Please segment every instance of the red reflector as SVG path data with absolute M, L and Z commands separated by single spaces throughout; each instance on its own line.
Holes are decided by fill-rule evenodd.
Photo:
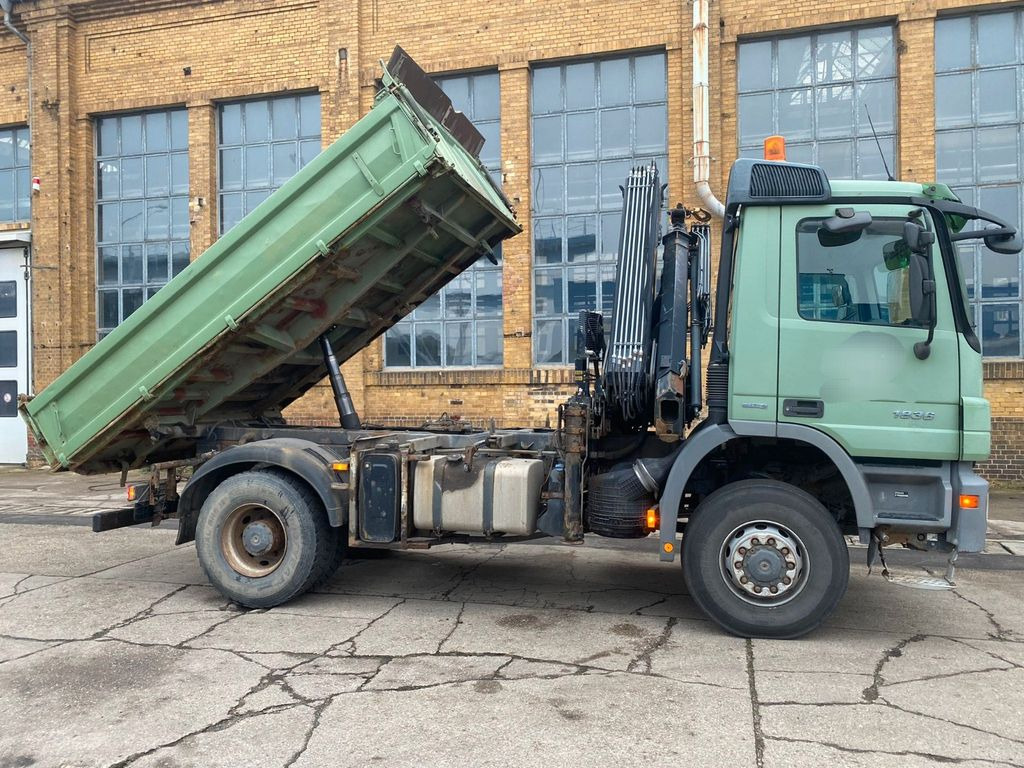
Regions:
M 975 509 L 979 508 L 980 502 L 980 497 L 976 495 L 961 494 L 959 498 L 959 506 L 963 509 Z

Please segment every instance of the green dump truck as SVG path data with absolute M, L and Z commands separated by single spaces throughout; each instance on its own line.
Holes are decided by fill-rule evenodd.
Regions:
M 401 429 L 360 424 L 338 367 L 478 259 L 520 231 L 511 207 L 477 159 L 482 137 L 402 50 L 395 49 L 370 112 L 36 397 L 22 398 L 20 409 L 52 467 L 92 474 L 150 467 L 150 483 L 129 488 L 133 505 L 95 516 L 95 531 L 177 517 L 179 544 L 194 541 L 208 579 L 225 595 L 246 606 L 278 606 L 330 576 L 350 548 L 425 548 L 449 542 L 511 543 L 546 536 L 581 544 L 587 535 L 656 539 L 661 561 L 680 559 L 690 594 L 707 614 L 730 632 L 746 636 L 795 637 L 817 627 L 839 602 L 849 579 L 848 535 L 860 536 L 872 558 L 887 544 L 950 552 L 981 550 L 986 526 L 987 484 L 971 468 L 989 452 L 989 410 L 983 395 L 980 343 L 971 325 L 956 243 L 978 237 L 994 252 L 1019 252 L 1020 236 L 1011 224 L 962 203 L 942 184 L 834 181 L 814 166 L 743 159 L 731 168 L 716 288 L 711 290 L 709 217 L 678 207 L 666 214 L 657 168 L 640 166 L 626 178 L 613 316 L 581 311 L 576 335 L 575 394 L 559 407 L 555 429 L 475 429 L 452 422 Z M 340 424 L 330 429 L 287 425 L 281 410 L 326 376 L 334 388 Z

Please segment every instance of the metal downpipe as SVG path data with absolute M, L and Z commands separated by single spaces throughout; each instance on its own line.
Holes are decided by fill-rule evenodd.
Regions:
M 708 0 L 694 0 L 693 7 L 692 51 L 693 55 L 693 147 L 694 181 L 697 195 L 702 207 L 709 213 L 718 218 L 724 218 L 725 208 L 722 202 L 717 199 L 710 187 L 710 162 L 711 158 L 709 110 L 710 106 L 709 60 L 709 31 L 708 27 L 709 9 Z

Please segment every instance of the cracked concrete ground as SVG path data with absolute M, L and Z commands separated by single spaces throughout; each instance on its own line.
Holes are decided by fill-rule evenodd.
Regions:
M 190 546 L 175 549 L 173 529 L 130 528 L 96 535 L 81 525 L 42 520 L 48 513 L 38 494 L 30 512 L 5 518 L 0 531 L 0 766 L 300 766 L 500 766 L 652 765 L 747 766 L 1024 766 L 1024 560 L 1009 555 L 976 557 L 953 592 L 921 592 L 885 583 L 855 556 L 849 593 L 830 622 L 806 639 L 786 642 L 748 641 L 726 636 L 703 618 L 685 592 L 678 564 L 661 564 L 644 544 L 460 546 L 348 561 L 323 589 L 274 610 L 238 610 L 207 585 Z M 896 571 L 923 573 L 922 567 L 903 563 Z M 0 516 L 8 498 L 0 477 Z

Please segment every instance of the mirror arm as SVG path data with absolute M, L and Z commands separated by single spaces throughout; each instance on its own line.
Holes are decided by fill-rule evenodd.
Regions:
M 1004 237 L 1016 234 L 1016 228 L 1005 226 L 995 229 L 981 230 L 963 231 L 956 233 L 951 233 L 949 239 L 954 242 L 972 239 L 979 239 L 987 237 Z

